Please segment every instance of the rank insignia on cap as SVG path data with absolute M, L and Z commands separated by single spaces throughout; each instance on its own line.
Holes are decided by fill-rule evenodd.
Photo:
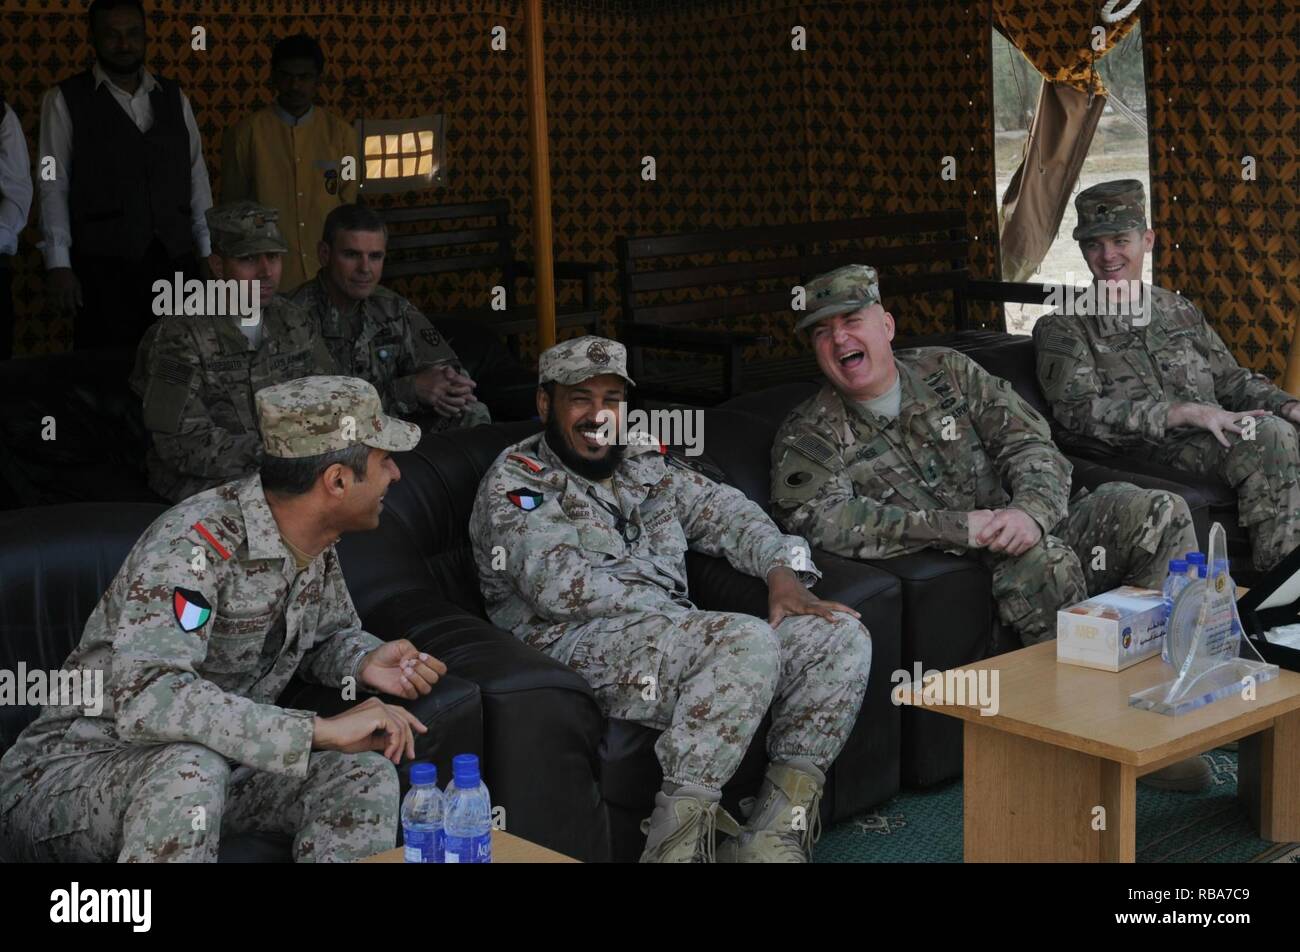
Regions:
M 521 454 L 508 454 L 507 459 L 520 463 L 532 472 L 537 473 L 541 472 L 544 467 L 540 463 Z
M 532 492 L 521 488 L 507 493 L 508 499 L 518 508 L 524 511 L 532 511 L 541 505 L 544 499 L 544 494 Z
M 196 591 L 179 588 L 173 589 L 173 608 L 176 619 L 183 631 L 190 632 L 201 628 L 208 620 L 211 614 L 211 606 L 202 594 Z

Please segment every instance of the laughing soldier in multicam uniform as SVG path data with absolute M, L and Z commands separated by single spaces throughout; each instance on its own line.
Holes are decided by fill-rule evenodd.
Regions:
M 773 443 L 772 511 L 781 524 L 831 552 L 852 558 L 887 558 L 928 549 L 976 553 L 992 572 L 992 589 L 1002 621 L 1015 629 L 1026 644 L 1054 638 L 1057 609 L 1122 584 L 1160 588 L 1170 559 L 1196 547 L 1189 509 L 1181 496 L 1114 482 L 1070 497 L 1072 466 L 1052 443 L 1047 422 L 1005 382 L 957 351 L 936 346 L 893 352 L 894 320 L 881 304 L 876 271 L 866 265 L 849 265 L 813 279 L 806 287 L 810 311 L 800 317 L 795 330 L 807 329 L 826 383 L 818 394 L 790 412 Z M 1198 757 L 1161 778 L 1180 788 L 1208 784 L 1209 768 Z

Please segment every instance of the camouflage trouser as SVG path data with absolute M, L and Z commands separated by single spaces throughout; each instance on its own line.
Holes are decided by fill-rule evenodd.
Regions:
M 663 730 L 655 747 L 666 781 L 718 790 L 733 775 L 770 706 L 773 716 L 766 749 L 773 763 L 804 756 L 824 771 L 839 753 L 855 723 L 865 690 L 872 648 L 867 630 L 852 616 L 837 613 L 833 622 L 814 616 L 787 617 L 774 629 L 763 619 L 743 614 L 679 609 L 662 613 L 638 613 L 614 620 L 584 623 L 546 650 L 569 663 L 591 684 L 604 714 Z
M 1202 473 L 1213 472 L 1230 484 L 1237 493 L 1239 521 L 1250 533 L 1254 568 L 1265 572 L 1278 563 L 1300 543 L 1300 484 L 1297 479 L 1300 466 L 1300 442 L 1294 425 L 1282 417 L 1261 417 L 1256 420 L 1255 439 L 1247 440 L 1235 434 L 1225 434 L 1231 445 L 1224 449 L 1211 433 L 1201 430 L 1173 432 L 1179 435 L 1158 446 L 1146 448 L 1145 453 L 1153 460 L 1172 467 Z
M 1179 495 L 1157 490 L 1146 490 L 1124 482 L 1109 482 L 1070 504 L 1068 516 L 1034 547 L 1018 557 L 983 552 L 993 575 L 993 592 L 1001 620 L 1015 630 L 1026 645 L 1055 638 L 1057 609 L 1124 584 L 1159 589 L 1168 571 L 1168 561 L 1196 549 L 1197 542 L 1188 505 Z
M 0 820 L 0 841 L 10 861 L 141 862 L 215 862 L 221 834 L 264 832 L 292 835 L 295 862 L 352 861 L 395 846 L 399 802 L 396 769 L 379 753 L 346 754 L 321 750 L 311 753 L 306 777 L 301 779 L 229 765 L 225 758 L 205 746 L 191 743 L 173 743 L 83 755 L 77 762 L 45 774 Z
M 467 405 L 462 413 L 453 417 L 438 417 L 427 426 L 428 432 L 443 432 L 485 424 L 491 423 L 490 413 L 486 405 L 480 401 Z

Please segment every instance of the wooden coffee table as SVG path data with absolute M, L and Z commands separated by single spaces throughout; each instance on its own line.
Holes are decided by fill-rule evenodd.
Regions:
M 1278 678 L 1257 686 L 1254 701 L 1232 696 L 1176 718 L 1129 707 L 1129 694 L 1172 678 L 1172 670 L 1156 657 L 1114 674 L 1056 662 L 1054 643 L 1048 642 L 965 666 L 962 671 L 998 670 L 998 713 L 981 716 L 976 698 L 963 705 L 925 702 L 922 707 L 964 719 L 964 857 L 966 861 L 1134 862 L 1135 854 L 1136 783 L 1139 776 L 1234 740 L 1239 740 L 1239 794 L 1263 839 L 1278 842 L 1300 841 L 1300 674 L 1282 669 Z
M 577 860 L 502 831 L 494 830 L 492 836 L 492 863 L 579 863 Z M 369 863 L 404 863 L 402 847 L 397 847 L 359 861 Z

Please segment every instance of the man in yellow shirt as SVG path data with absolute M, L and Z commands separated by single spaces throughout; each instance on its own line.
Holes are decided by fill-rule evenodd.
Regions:
M 283 258 L 282 287 L 293 288 L 314 277 L 320 267 L 315 248 L 328 213 L 339 205 L 356 201 L 356 180 L 341 178 L 343 158 L 358 155 L 355 129 L 343 119 L 315 104 L 316 93 L 324 67 L 324 54 L 315 39 L 302 33 L 279 40 L 272 51 L 271 69 L 276 98 L 270 105 L 249 115 L 226 130 L 221 171 L 221 202 L 226 203 L 247 199 L 276 208 L 288 251 Z

